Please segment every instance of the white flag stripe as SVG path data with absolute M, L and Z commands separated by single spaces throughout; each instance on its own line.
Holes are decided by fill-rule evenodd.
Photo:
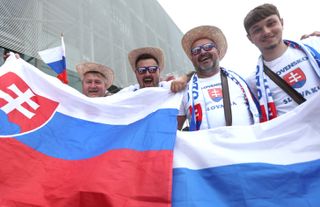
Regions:
M 57 47 L 53 48 L 52 48 L 41 51 L 38 52 L 42 60 L 47 64 L 55 62 L 62 60 L 61 54 L 63 54 L 63 50 L 62 46 Z
M 107 97 L 93 98 L 87 97 L 75 89 L 62 83 L 61 81 L 40 71 L 33 66 L 25 62 L 21 59 L 17 59 L 9 57 L 5 64 L 1 68 L 0 72 L 5 73 L 11 71 L 13 66 L 15 69 L 15 73 L 19 75 L 33 90 L 33 91 L 39 95 L 52 97 L 52 100 L 65 104 L 59 105 L 57 111 L 64 114 L 81 119 L 89 119 L 94 122 L 118 125 L 130 124 L 145 117 L 159 108 L 160 103 L 162 104 L 160 109 L 165 109 L 169 108 L 174 109 L 178 109 L 182 98 L 182 93 L 174 94 L 169 91 L 171 90 L 158 87 L 142 89 L 134 92 L 129 92 L 120 94 L 116 94 Z M 127 103 L 127 105 L 123 104 L 119 105 L 118 103 L 124 103 L 124 99 Z M 55 90 L 57 85 L 60 85 L 59 90 Z M 45 86 L 46 87 L 37 87 L 38 84 Z M 157 99 L 153 98 L 155 93 L 157 94 Z M 75 107 L 74 103 L 81 104 L 76 106 Z M 149 103 L 147 109 L 145 103 Z M 81 102 L 78 101 L 81 96 Z M 169 100 L 167 101 L 163 103 L 163 100 Z M 98 110 L 100 114 L 96 114 Z

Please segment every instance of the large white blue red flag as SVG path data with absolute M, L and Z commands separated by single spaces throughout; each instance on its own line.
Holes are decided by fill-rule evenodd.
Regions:
M 0 206 L 26 206 L 61 207 L 70 206 L 74 207 L 87 206 L 98 207 L 107 206 L 166 207 L 171 206 L 172 172 L 173 148 L 176 135 L 176 117 L 178 110 L 179 97 L 162 88 L 155 88 L 151 90 L 138 90 L 134 95 L 126 94 L 97 98 L 88 98 L 76 90 L 62 83 L 54 77 L 47 75 L 20 59 L 11 56 L 0 69 Z
M 61 35 L 61 46 L 56 47 L 48 49 L 41 51 L 38 52 L 39 55 L 44 62 L 45 63 L 53 70 L 58 74 L 57 77 L 59 79 L 64 83 L 67 84 L 68 82 L 67 72 L 66 67 L 66 60 L 65 47 L 63 35 Z
M 163 88 L 141 89 L 133 93 L 117 94 L 102 98 L 89 98 L 72 88 L 63 84 L 55 78 L 47 75 L 20 59 L 11 56 L 1 68 L 0 76 L 0 206 L 42 206 L 47 207 L 78 206 L 91 206 L 170 207 L 243 206 L 254 207 L 258 206 L 275 207 L 320 207 L 320 110 L 318 106 L 319 95 L 301 105 L 291 112 L 270 121 L 252 126 L 233 126 L 193 132 L 176 132 L 176 115 L 181 97 L 180 93 L 175 95 Z
M 224 127 L 208 130 L 192 132 L 178 132 L 174 153 L 173 188 L 173 207 L 209 207 L 213 206 L 224 207 L 320 207 L 320 111 L 319 107 L 320 93 L 312 99 L 301 105 L 294 110 L 284 115 L 270 121 L 252 126 L 242 126 Z

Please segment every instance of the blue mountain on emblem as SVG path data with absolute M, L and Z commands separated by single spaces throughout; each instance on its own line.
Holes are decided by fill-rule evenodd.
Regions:
M 7 114 L 4 111 L 0 110 L 0 136 L 2 135 L 6 135 L 17 134 L 21 132 L 20 126 L 9 121 L 8 118 Z
M 306 80 L 301 80 L 292 85 L 293 88 L 301 88 L 306 82 Z
M 213 89 L 208 89 L 208 93 L 210 97 L 213 101 L 218 102 L 222 99 L 223 95 L 222 94 L 222 88 L 211 88 Z

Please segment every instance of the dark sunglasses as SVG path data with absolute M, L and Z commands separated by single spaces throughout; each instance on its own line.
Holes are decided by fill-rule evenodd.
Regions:
M 191 53 L 193 56 L 197 55 L 201 53 L 201 49 L 203 49 L 205 51 L 210 51 L 214 48 L 216 48 L 216 45 L 213 43 L 209 43 L 195 47 L 191 49 Z
M 147 67 L 140 67 L 135 70 L 140 74 L 144 74 L 148 71 L 150 73 L 154 73 L 160 68 L 157 66 L 151 66 Z

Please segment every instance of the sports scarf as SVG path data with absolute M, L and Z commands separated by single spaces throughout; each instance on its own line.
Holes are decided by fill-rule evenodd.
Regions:
M 188 85 L 188 102 L 189 110 L 190 115 L 189 124 L 190 131 L 194 131 L 199 130 L 202 122 L 202 120 L 207 120 L 207 116 L 205 106 L 202 104 L 204 103 L 202 91 L 199 87 L 198 81 L 198 77 L 195 72 L 191 78 L 191 82 Z M 253 118 L 254 123 L 259 123 L 259 119 L 260 117 L 258 109 L 258 104 L 252 95 L 252 94 L 244 79 L 239 76 L 239 75 L 232 71 L 221 68 L 221 72 L 222 72 L 230 79 L 234 82 L 240 87 L 248 105 L 250 111 Z
M 272 119 L 277 117 L 277 112 L 276 108 L 270 88 L 264 72 L 263 71 L 263 61 L 262 54 L 259 58 L 258 63 L 256 70 L 256 79 L 257 94 L 259 102 L 261 115 L 261 118 L 260 122 L 264 122 Z M 290 47 L 302 50 L 307 56 L 309 61 L 316 73 L 319 77 L 320 79 L 320 54 L 315 49 L 308 45 L 304 44 L 299 44 L 295 42 L 287 40 L 284 40 L 284 43 Z

